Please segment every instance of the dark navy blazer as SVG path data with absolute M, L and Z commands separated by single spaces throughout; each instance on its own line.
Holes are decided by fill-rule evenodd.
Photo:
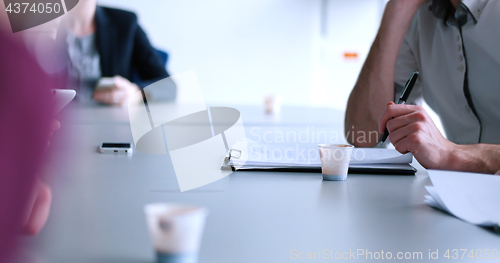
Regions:
M 111 77 L 116 75 L 120 75 L 133 82 L 135 70 L 144 83 L 135 83 L 142 87 L 157 80 L 165 78 L 169 76 L 155 49 L 151 45 L 145 33 L 138 24 L 137 17 L 134 13 L 127 11 L 105 7 L 97 6 L 95 17 L 96 27 L 96 39 L 98 52 L 100 56 L 100 61 L 102 77 Z

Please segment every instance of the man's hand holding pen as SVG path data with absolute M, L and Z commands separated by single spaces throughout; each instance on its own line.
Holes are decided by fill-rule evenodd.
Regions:
M 389 132 L 389 139 L 397 151 L 404 154 L 405 153 L 411 152 L 421 165 L 429 169 L 445 169 L 445 167 L 450 161 L 450 156 L 454 148 L 455 144 L 447 140 L 441 133 L 425 110 L 420 106 L 400 104 L 389 102 L 386 108 L 379 118 L 379 132 L 383 132 L 387 128 Z

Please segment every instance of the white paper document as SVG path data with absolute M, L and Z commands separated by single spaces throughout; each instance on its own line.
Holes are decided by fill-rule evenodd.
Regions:
M 237 158 L 231 159 L 232 164 L 236 165 L 257 166 L 262 166 L 277 167 L 285 165 L 299 167 L 320 167 L 321 165 L 318 145 L 314 144 L 249 144 L 246 151 L 241 152 L 243 158 Z M 352 154 L 350 163 L 353 165 L 362 164 L 407 164 L 411 163 L 413 157 L 411 153 L 405 154 L 401 154 L 393 149 L 367 148 L 354 148 Z M 238 150 L 237 145 L 232 147 L 233 150 Z
M 433 186 L 426 186 L 426 190 L 430 194 L 425 196 L 424 202 L 431 206 L 449 213 L 469 223 L 481 226 L 492 227 L 500 227 L 500 176 L 483 174 L 443 171 L 429 170 L 428 173 Z

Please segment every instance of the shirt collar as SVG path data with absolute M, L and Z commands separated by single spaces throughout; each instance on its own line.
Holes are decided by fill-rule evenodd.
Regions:
M 466 7 L 474 19 L 476 23 L 477 23 L 482 15 L 483 11 L 489 0 L 462 0 L 462 5 Z

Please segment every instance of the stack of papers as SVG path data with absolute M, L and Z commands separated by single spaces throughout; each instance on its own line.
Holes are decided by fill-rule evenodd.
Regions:
M 318 146 L 315 144 L 257 144 L 247 144 L 243 149 L 238 148 L 238 145 L 234 145 L 230 151 L 230 156 L 227 157 L 229 165 L 235 170 L 267 170 L 284 169 L 320 171 L 321 167 L 321 163 Z M 367 148 L 354 148 L 352 154 L 349 169 L 357 169 L 358 172 L 362 170 L 367 172 L 377 170 L 385 172 L 396 171 L 396 174 L 414 174 L 416 170 L 408 164 L 412 162 L 413 158 L 412 153 L 402 154 L 393 149 Z
M 500 227 L 500 176 L 471 173 L 429 170 L 428 173 L 433 186 L 426 186 L 426 190 L 430 194 L 425 196 L 424 202 L 430 206 L 447 212 L 469 223 L 480 226 L 491 227 Z

